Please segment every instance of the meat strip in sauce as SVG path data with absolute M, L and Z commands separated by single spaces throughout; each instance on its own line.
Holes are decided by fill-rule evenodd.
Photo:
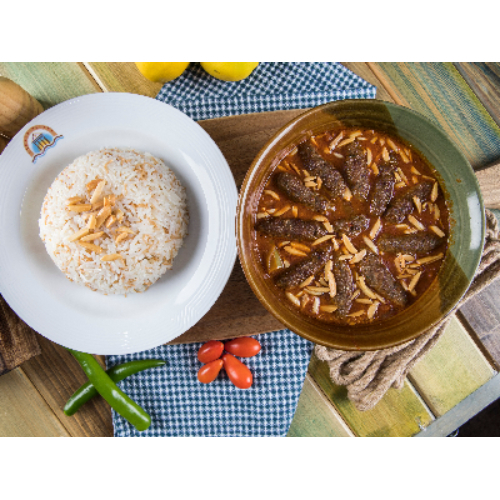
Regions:
M 352 306 L 353 301 L 352 296 L 355 288 L 354 281 L 351 269 L 348 263 L 344 260 L 339 260 L 337 256 L 334 260 L 332 269 L 336 283 L 337 292 L 335 296 L 335 302 L 338 308 L 336 314 L 341 317 L 345 317 L 349 312 Z
M 372 190 L 370 198 L 370 205 L 369 209 L 371 214 L 379 216 L 385 212 L 394 195 L 395 178 L 394 173 L 395 167 L 393 163 L 394 159 L 391 152 L 391 160 L 379 166 L 379 174 L 377 177 Z
M 377 242 L 378 245 L 381 250 L 388 253 L 397 253 L 418 254 L 420 255 L 429 253 L 440 245 L 444 241 L 435 234 L 419 232 L 421 233 L 398 235 L 389 235 L 385 234 L 380 237 Z
M 405 306 L 407 302 L 407 296 L 402 286 L 394 277 L 384 264 L 382 260 L 375 254 L 369 253 L 359 264 L 360 275 L 364 277 L 367 285 L 385 298 L 389 300 L 394 304 L 398 306 Z
M 290 200 L 300 203 L 318 212 L 323 212 L 327 210 L 328 206 L 328 202 L 324 199 L 305 186 L 301 179 L 296 175 L 286 172 L 282 172 L 277 174 L 275 179 L 276 185 Z
M 297 219 L 285 219 L 269 218 L 267 219 L 262 219 L 257 222 L 255 229 L 265 234 L 279 238 L 283 238 L 293 240 L 313 241 L 328 234 L 328 233 L 323 224 L 319 222 Z
M 364 215 L 357 215 L 346 219 L 340 219 L 330 222 L 335 231 L 350 236 L 356 236 L 369 227 L 370 219 Z
M 434 183 L 431 181 L 425 181 L 410 187 L 393 199 L 386 213 L 386 221 L 392 224 L 401 223 L 408 214 L 412 213 L 415 207 L 413 199 L 416 196 L 423 203 L 427 199 L 431 192 Z
M 307 143 L 303 143 L 298 146 L 298 153 L 304 167 L 308 172 L 321 178 L 324 187 L 329 190 L 333 197 L 340 197 L 344 195 L 346 188 L 345 182 L 340 172 L 333 167 L 330 163 L 323 158 L 311 144 Z
M 366 164 L 365 153 L 360 143 L 356 140 L 345 147 L 346 154 L 345 173 L 347 183 L 351 190 L 353 195 L 358 199 L 363 200 L 367 200 L 370 189 L 370 172 Z
M 307 258 L 293 265 L 276 277 L 276 285 L 281 288 L 286 289 L 293 288 L 298 286 L 309 277 L 318 273 L 331 257 L 332 248 L 330 247 L 324 250 L 316 251 Z

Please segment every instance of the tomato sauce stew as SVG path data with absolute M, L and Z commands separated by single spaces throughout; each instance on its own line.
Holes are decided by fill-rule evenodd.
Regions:
M 254 253 L 260 261 L 265 278 L 281 299 L 304 314 L 325 322 L 356 324 L 382 320 L 401 311 L 416 301 L 436 278 L 446 253 L 449 235 L 449 210 L 433 169 L 415 149 L 396 137 L 374 130 L 352 128 L 333 130 L 309 138 L 299 144 L 272 169 L 263 188 L 255 216 Z

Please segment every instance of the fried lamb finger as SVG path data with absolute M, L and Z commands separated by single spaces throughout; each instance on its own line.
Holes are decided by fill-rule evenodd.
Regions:
M 404 307 L 407 303 L 407 298 L 406 293 L 401 284 L 397 281 L 389 270 L 378 256 L 369 252 L 359 265 L 359 269 L 360 275 L 364 277 L 368 286 L 374 290 L 382 296 L 398 306 Z
M 323 198 L 307 187 L 304 184 L 301 179 L 297 176 L 288 172 L 281 172 L 276 175 L 276 185 L 290 200 L 304 205 L 318 212 L 323 212 L 327 210 L 328 206 L 328 202 Z
M 364 215 L 357 215 L 349 218 L 331 221 L 332 226 L 336 232 L 350 236 L 356 236 L 369 227 L 370 219 Z
M 349 312 L 352 306 L 353 301 L 354 281 L 351 269 L 349 265 L 346 261 L 335 258 L 333 264 L 333 270 L 336 286 L 335 302 L 337 306 L 336 314 L 341 317 L 345 317 Z
M 422 204 L 428 198 L 431 193 L 434 183 L 435 182 L 426 180 L 416 185 L 414 185 L 406 189 L 392 200 L 386 212 L 386 219 L 389 223 L 394 224 L 401 223 L 408 214 L 412 213 L 415 207 L 414 197 L 417 197 Z
M 369 209 L 371 214 L 379 216 L 385 212 L 394 195 L 395 178 L 394 173 L 395 168 L 394 163 L 394 157 L 391 151 L 390 161 L 386 162 L 379 166 L 379 174 L 377 177 L 372 190 L 370 198 L 370 205 Z
M 365 153 L 363 148 L 359 142 L 357 140 L 347 145 L 345 150 L 346 154 L 345 173 L 347 183 L 353 194 L 357 199 L 363 200 L 367 200 L 370 189 L 370 169 L 367 167 Z
M 328 161 L 327 162 L 309 142 L 298 145 L 298 153 L 306 170 L 312 174 L 320 177 L 323 183 L 323 186 L 331 193 L 334 198 L 343 196 L 346 189 L 346 185 L 341 173 L 332 166 Z
M 331 247 L 324 250 L 314 252 L 308 257 L 287 269 L 276 278 L 276 285 L 281 288 L 288 289 L 296 287 L 309 277 L 318 273 L 324 266 L 331 256 L 332 251 Z
M 383 251 L 389 253 L 400 253 L 422 255 L 427 254 L 438 247 L 443 241 L 443 239 L 434 234 L 419 232 L 419 233 L 396 235 L 391 235 L 385 234 L 381 236 L 377 242 L 379 248 Z
M 327 235 L 328 233 L 325 227 L 321 222 L 296 219 L 282 219 L 272 218 L 270 219 L 262 219 L 258 221 L 255 227 L 256 230 L 268 235 L 280 238 L 288 239 L 294 241 L 314 241 L 323 236 Z

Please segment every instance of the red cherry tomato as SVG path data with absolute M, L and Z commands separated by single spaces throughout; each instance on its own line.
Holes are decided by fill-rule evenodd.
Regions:
M 217 359 L 219 359 L 222 354 L 224 348 L 224 344 L 219 341 L 209 341 L 201 346 L 198 352 L 198 360 L 203 363 L 208 363 Z
M 253 357 L 259 353 L 261 349 L 261 345 L 256 339 L 249 337 L 241 337 L 243 338 L 238 338 L 225 343 L 223 348 L 228 352 L 236 356 L 247 358 Z
M 198 380 L 202 383 L 207 384 L 211 382 L 216 378 L 223 366 L 223 362 L 221 359 L 217 359 L 202 366 L 198 372 Z
M 237 387 L 241 389 L 247 389 L 252 385 L 253 381 L 253 377 L 251 372 L 246 365 L 245 365 L 231 354 L 226 353 L 222 357 L 222 359 L 226 373 L 233 384 Z

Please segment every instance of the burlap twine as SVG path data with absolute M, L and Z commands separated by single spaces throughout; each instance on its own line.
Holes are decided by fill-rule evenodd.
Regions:
M 330 370 L 330 377 L 335 384 L 346 386 L 349 398 L 359 410 L 364 411 L 373 408 L 391 387 L 402 389 L 406 376 L 411 368 L 429 352 L 436 343 L 454 315 L 457 309 L 487 286 L 500 275 L 500 235 L 498 223 L 493 213 L 486 209 L 486 236 L 484 249 L 479 267 L 472 283 L 465 295 L 447 318 L 412 341 L 395 347 L 376 351 L 343 351 L 315 345 L 315 354 L 319 359 L 328 363 Z

